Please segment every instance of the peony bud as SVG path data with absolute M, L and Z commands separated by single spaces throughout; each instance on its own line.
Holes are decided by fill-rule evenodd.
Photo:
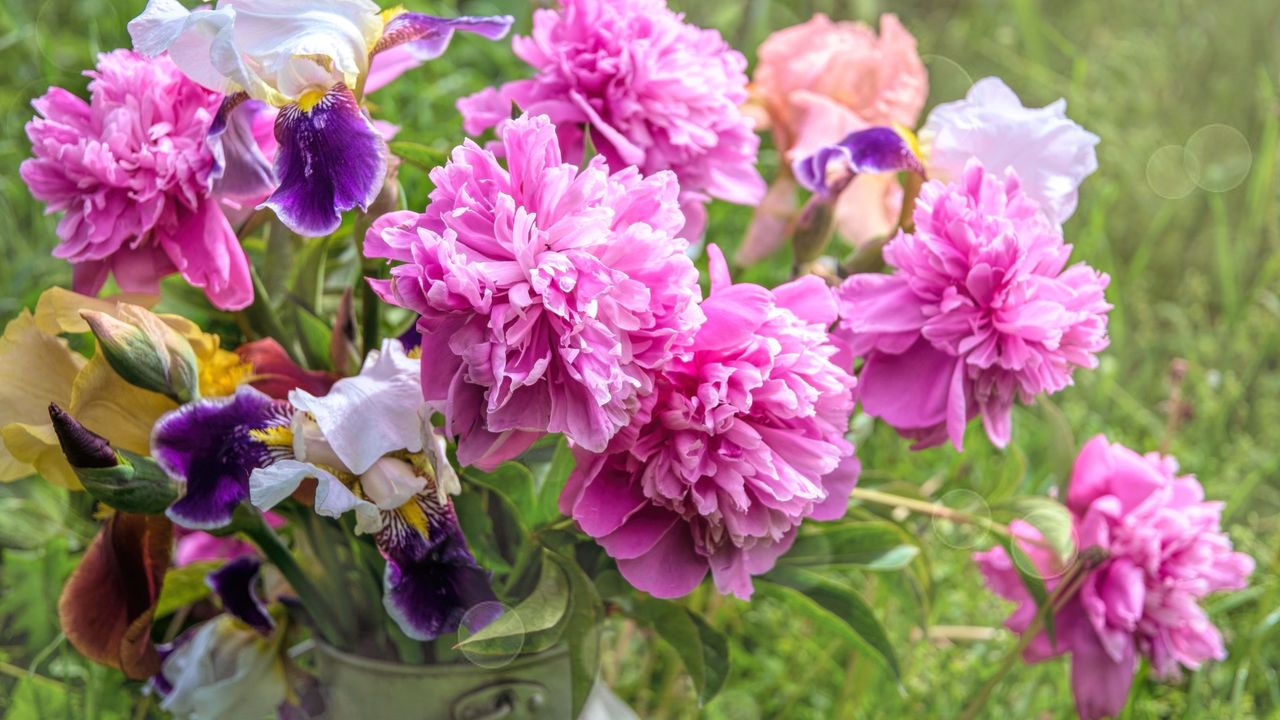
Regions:
M 182 404 L 199 398 L 199 374 L 194 352 L 188 340 L 153 313 L 136 305 L 120 304 L 118 317 L 101 311 L 85 310 L 80 313 L 98 340 L 102 351 L 111 366 L 123 379 L 136 386 L 163 394 Z
M 86 428 L 55 404 L 50 404 L 49 411 L 53 426 L 64 454 L 80 482 L 94 498 L 120 511 L 141 514 L 161 514 L 178 496 L 178 488 L 153 460 L 127 452 L 114 450 L 107 440 Z

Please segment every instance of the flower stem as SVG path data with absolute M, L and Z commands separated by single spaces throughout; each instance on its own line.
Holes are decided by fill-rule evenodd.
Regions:
M 982 517 L 934 503 L 868 489 L 854 487 L 851 494 L 852 498 L 876 504 L 899 508 L 913 512 L 964 524 L 974 525 L 1006 537 L 1014 537 L 1007 525 Z
M 260 514 L 255 512 L 253 519 L 246 522 L 242 530 L 280 572 L 290 584 L 311 616 L 321 637 L 331 644 L 338 644 L 341 639 L 338 629 L 340 625 L 330 605 L 310 577 L 303 570 L 290 550 Z
M 1054 616 L 1074 597 L 1090 574 L 1105 557 L 1105 553 L 1098 548 L 1089 548 L 1077 557 L 1023 632 L 1014 647 L 1008 651 L 997 670 L 971 699 L 960 716 L 960 720 L 973 720 L 986 704 L 995 688 L 1012 669 L 1027 647 L 1045 628 L 1046 618 Z

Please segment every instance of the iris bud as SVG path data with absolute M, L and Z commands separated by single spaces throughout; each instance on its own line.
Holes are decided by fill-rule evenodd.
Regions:
M 127 452 L 114 450 L 107 440 L 86 428 L 55 404 L 50 404 L 49 411 L 54 429 L 64 454 L 80 482 L 94 498 L 119 511 L 141 514 L 161 514 L 178 496 L 178 488 L 153 460 Z
M 188 340 L 153 313 L 136 305 L 120 304 L 118 317 L 99 311 L 85 310 L 81 314 L 97 339 L 103 353 L 113 370 L 129 383 L 142 388 L 163 394 L 182 404 L 199 398 L 199 374 L 194 352 Z

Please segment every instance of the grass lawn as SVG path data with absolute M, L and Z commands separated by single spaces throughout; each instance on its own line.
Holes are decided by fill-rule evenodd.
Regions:
M 1210 614 L 1223 631 L 1231 657 L 1170 684 L 1139 677 L 1125 718 L 1280 718 L 1280 298 L 1280 186 L 1276 151 L 1280 133 L 1280 7 L 1273 0 L 1159 1 L 915 0 L 907 3 L 864 0 L 671 0 L 695 22 L 717 28 L 750 58 L 767 33 L 819 13 L 871 21 L 881 12 L 895 12 L 917 39 L 931 76 L 930 105 L 960 97 L 973 79 L 998 74 L 1032 106 L 1067 97 L 1069 116 L 1100 136 L 1099 171 L 1083 184 L 1078 210 L 1065 228 L 1077 257 L 1110 274 L 1111 340 L 1098 371 L 1077 373 L 1077 384 L 1048 402 L 1015 411 L 1013 446 L 996 452 L 974 424 L 962 456 L 946 448 L 913 454 L 888 428 L 858 421 L 864 487 L 882 487 L 943 502 L 971 502 L 973 490 L 992 506 L 1013 494 L 1045 494 L 1062 484 L 1078 445 L 1098 432 L 1140 450 L 1168 449 L 1225 506 L 1224 523 L 1237 547 L 1258 559 L 1250 590 L 1209 601 Z M 605 628 L 605 676 L 644 717 L 785 718 L 950 718 L 1001 662 L 1017 638 L 997 628 L 1011 608 L 984 590 L 969 555 L 993 540 L 915 517 L 892 517 L 917 536 L 925 552 L 905 573 L 849 575 L 886 627 L 901 657 L 901 682 L 771 599 L 748 604 L 709 596 L 704 587 L 689 600 L 731 635 L 732 673 L 720 697 L 700 709 L 673 653 L 633 628 L 615 623 Z M 32 480 L 0 490 L 0 718 L 125 718 L 159 714 L 134 709 L 135 694 L 117 674 L 81 660 L 57 633 L 55 602 L 64 576 L 92 529 L 82 497 L 67 511 L 63 498 Z M 82 92 L 95 52 L 129 44 L 124 24 L 140 10 L 143 0 L 47 0 L 0 7 L 0 304 L 0 319 L 6 319 L 51 284 L 70 285 L 69 267 L 50 257 L 55 223 L 27 193 L 16 168 L 30 150 L 21 127 L 31 114 L 28 102 L 51 84 Z M 402 125 L 401 137 L 448 149 L 463 135 L 452 99 L 526 71 L 507 46 L 460 39 L 444 59 L 420 68 L 376 96 L 381 115 Z M 984 718 L 1073 718 L 1067 661 L 1032 667 L 1019 666 L 993 691 Z M 432 3 L 409 0 L 410 8 L 447 15 L 509 12 L 528 28 L 528 4 L 511 1 Z M 734 246 L 750 215 L 742 207 L 714 206 L 709 239 Z M 773 282 L 791 264 L 786 257 L 751 270 L 745 278 Z M 413 208 L 425 202 L 410 169 L 403 175 Z M 767 148 L 760 155 L 769 175 L 777 155 Z

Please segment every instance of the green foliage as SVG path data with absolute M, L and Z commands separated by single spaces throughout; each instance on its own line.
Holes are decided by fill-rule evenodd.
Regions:
M 172 568 L 166 573 L 162 590 L 156 604 L 155 617 L 161 618 L 183 607 L 210 597 L 212 591 L 206 581 L 207 575 L 222 566 L 222 560 L 206 560 L 192 563 L 184 566 Z
M 561 637 L 562 623 L 569 609 L 570 591 L 568 579 L 560 566 L 545 556 L 550 554 L 544 551 L 540 560 L 539 580 L 531 593 L 516 606 L 506 611 L 487 626 L 459 641 L 455 648 L 479 655 L 511 656 L 522 651 L 531 653 L 545 650 L 554 645 Z
M 780 599 L 809 616 L 820 626 L 830 631 L 870 658 L 881 664 L 897 680 L 901 674 L 896 652 L 875 612 L 855 590 L 840 582 L 830 579 L 828 575 L 784 566 L 771 571 L 760 584 L 766 594 Z
M 1203 481 L 1209 497 L 1225 500 L 1224 521 L 1238 547 L 1259 560 L 1251 589 L 1210 603 L 1211 617 L 1224 631 L 1229 657 L 1171 684 L 1140 677 L 1126 717 L 1276 718 L 1280 709 L 1280 425 L 1280 188 L 1276 181 L 1280 134 L 1280 58 L 1274 51 L 1276 12 L 1268 0 L 1193 3 L 868 0 L 673 2 L 694 22 L 718 28 L 750 57 L 766 34 L 819 12 L 873 22 L 879 12 L 895 12 L 916 36 L 930 74 L 930 105 L 958 98 L 973 79 L 997 73 L 1034 105 L 1068 97 L 1071 116 L 1102 137 L 1098 172 L 1083 184 L 1079 209 L 1065 229 L 1076 255 L 1111 274 L 1111 345 L 1097 371 L 1077 374 L 1074 388 L 1015 413 L 1014 446 L 1001 454 L 972 428 L 962 456 L 944 448 L 913 455 L 889 429 L 855 422 L 864 485 L 944 504 L 953 490 L 974 490 L 997 513 L 1026 517 L 1002 501 L 1064 487 L 1078 444 L 1099 431 L 1139 449 L 1166 448 Z M 472 483 L 456 505 L 467 536 L 497 538 L 471 547 L 501 577 L 520 575 L 535 587 L 542 541 L 552 545 L 570 592 L 561 636 L 570 641 L 580 694 L 602 658 L 604 674 L 645 717 L 806 718 L 952 717 L 1015 640 L 997 628 L 1011 607 L 984 590 L 968 556 L 997 542 L 989 533 L 958 536 L 929 518 L 855 506 L 850 517 L 875 529 L 806 528 L 780 569 L 796 573 L 844 560 L 822 571 L 825 605 L 795 587 L 760 581 L 752 604 L 712 597 L 705 588 L 673 605 L 687 610 L 702 637 L 704 680 L 700 687 L 679 647 L 642 632 L 624 615 L 605 620 L 598 595 L 554 528 L 554 500 L 572 462 L 566 447 L 556 445 L 548 474 Z M 137 687 L 76 657 L 57 636 L 56 598 L 92 523 L 83 504 L 67 513 L 59 491 L 0 485 L 0 669 L 0 690 L 0 717 L 133 717 Z M 81 94 L 94 53 L 128 44 L 124 23 L 141 9 L 144 0 L 45 0 L 0 8 L 0 55 L 8 72 L 0 82 L 0 258 L 0 319 L 31 305 L 43 287 L 70 284 L 69 266 L 49 257 L 56 217 L 46 217 L 14 170 L 30 149 L 22 131 L 30 100 L 56 84 Z M 455 98 L 528 72 L 506 44 L 458 41 L 447 55 L 373 95 L 377 114 L 403 126 L 396 145 L 406 207 L 420 210 L 430 188 L 426 173 L 462 136 Z M 248 244 L 280 328 L 295 329 L 301 310 L 329 318 L 340 291 L 355 284 L 350 237 L 294 246 L 265 229 Z M 1180 145 L 1210 122 L 1235 126 L 1249 142 L 1253 164 L 1242 186 L 1221 194 L 1195 190 L 1181 199 L 1165 199 L 1153 190 L 1147 162 L 1161 146 Z M 991 699 L 989 717 L 1071 718 L 1066 663 L 1018 666 Z M 872 649 L 851 651 L 848 598 L 861 598 L 899 658 L 901 689 Z M 234 333 L 236 326 L 181 283 L 166 283 L 162 309 L 188 315 L 208 329 Z M 443 15 L 509 12 L 527 33 L 530 4 L 513 0 L 409 3 L 410 8 Z M 710 209 L 711 240 L 731 251 L 750 220 L 744 209 L 716 202 Z M 787 249 L 736 277 L 769 285 L 783 279 L 791 260 Z M 319 335 L 290 352 L 322 366 L 328 350 Z M 1180 403 L 1171 406 L 1170 364 L 1185 360 Z M 767 175 L 779 164 L 767 137 L 760 155 Z M 382 331 L 403 330 L 408 316 L 387 312 Z M 720 693 L 702 708 L 697 700 L 722 683 Z M 607 577 L 589 569 L 606 596 Z M 515 506 L 507 493 L 534 500 Z

